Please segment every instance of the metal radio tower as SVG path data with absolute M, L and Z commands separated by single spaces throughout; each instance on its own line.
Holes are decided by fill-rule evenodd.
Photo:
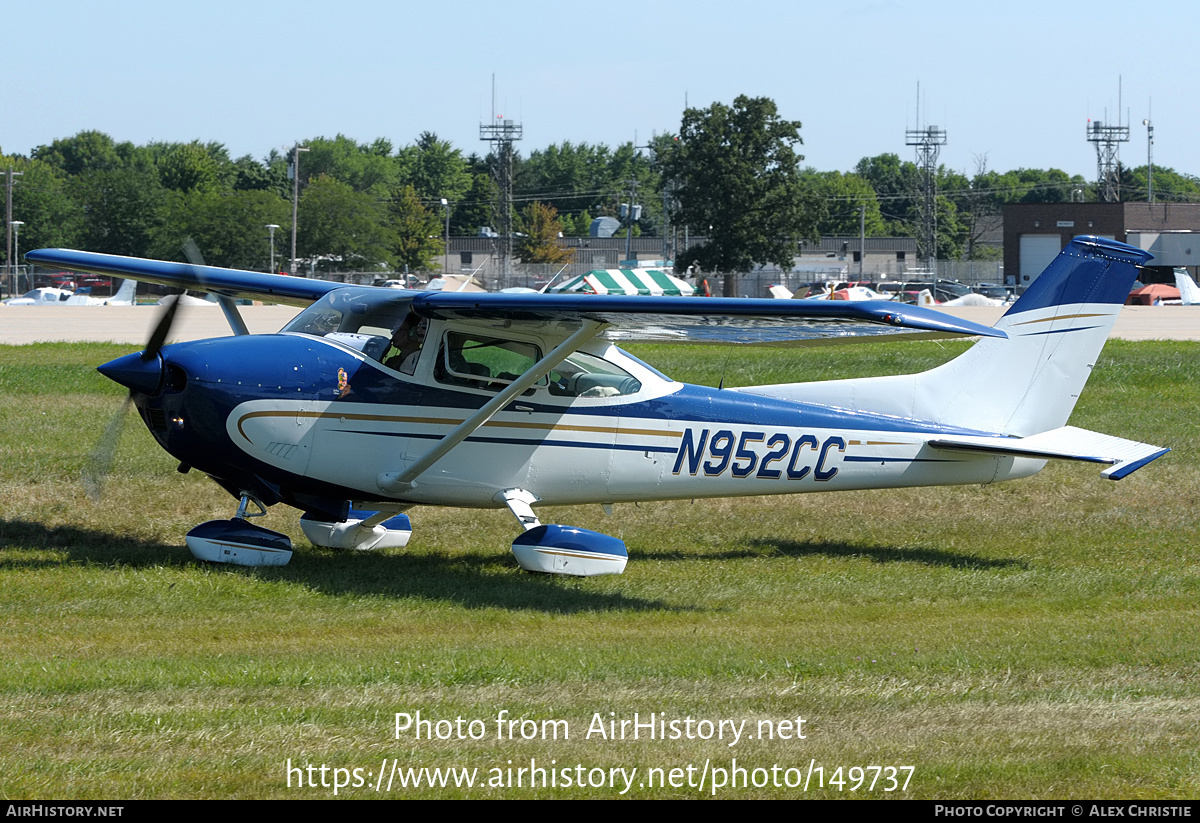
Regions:
M 1119 144 L 1130 140 L 1130 129 L 1128 125 L 1106 125 L 1101 121 L 1088 121 L 1087 139 L 1095 145 L 1098 159 L 1098 185 L 1103 202 L 1120 202 L 1119 159 Z
M 917 160 L 923 174 L 922 227 L 922 249 L 924 258 L 931 271 L 936 276 L 936 240 L 937 232 L 936 209 L 936 183 L 937 161 L 941 146 L 947 144 L 947 132 L 935 126 L 927 126 L 924 128 L 906 131 L 906 145 L 916 147 Z
M 499 235 L 497 246 L 503 277 L 509 274 L 513 232 L 512 217 L 513 187 L 513 170 L 514 142 L 522 138 L 522 125 L 511 120 L 494 118 L 492 124 L 480 124 L 480 139 L 492 143 L 492 152 L 496 162 L 495 168 L 496 182 L 498 187 L 497 220 L 497 228 Z

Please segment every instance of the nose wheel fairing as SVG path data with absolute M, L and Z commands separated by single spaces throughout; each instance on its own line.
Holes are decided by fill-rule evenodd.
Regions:
M 229 520 L 214 520 L 203 523 L 189 531 L 186 537 L 186 543 L 193 556 L 203 561 L 244 566 L 284 566 L 290 561 L 292 554 L 291 540 L 285 535 L 253 524 L 236 517 Z

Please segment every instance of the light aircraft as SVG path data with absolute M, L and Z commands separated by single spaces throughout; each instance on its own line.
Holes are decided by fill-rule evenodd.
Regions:
M 117 306 L 130 306 L 134 304 L 137 281 L 132 279 L 124 280 L 117 293 L 108 298 L 93 297 L 54 287 L 43 287 L 31 290 L 19 297 L 4 301 L 5 305 L 20 306 L 71 305 L 98 306 L 104 305 Z
M 236 334 L 232 337 L 164 345 L 176 307 L 167 309 L 144 350 L 101 365 L 100 372 L 124 386 L 153 436 L 181 465 L 205 472 L 240 502 L 235 517 L 201 524 L 186 539 L 198 558 L 244 565 L 282 565 L 292 554 L 290 538 L 247 521 L 277 502 L 298 508 L 306 537 L 317 546 L 364 549 L 406 545 L 412 528 L 405 511 L 421 504 L 510 509 L 523 530 L 511 547 L 523 569 L 583 576 L 624 571 L 628 554 L 622 541 L 593 531 L 540 522 L 534 506 L 618 502 L 996 482 L 1036 474 L 1050 457 L 1107 464 L 1102 476 L 1119 480 L 1169 450 L 1065 425 L 1138 271 L 1151 255 L 1120 242 L 1082 236 L 1072 242 L 993 328 L 900 303 L 414 292 L 64 250 L 38 250 L 28 259 L 67 270 L 117 275 L 216 294 Z M 979 336 L 972 348 L 939 368 L 912 375 L 719 389 L 679 384 L 616 346 L 623 339 L 791 345 L 847 331 Z M 277 334 L 248 335 L 233 298 L 254 298 L 308 306 Z
M 16 306 L 66 305 L 66 301 L 75 294 L 70 290 L 53 287 L 39 287 L 26 292 L 18 297 L 13 297 L 3 301 L 4 305 Z
M 893 295 L 878 292 L 868 287 L 852 283 L 833 284 L 820 292 L 799 296 L 792 292 L 782 285 L 771 285 L 768 290 L 774 299 L 831 300 L 866 301 L 890 301 L 895 299 Z
M 1185 268 L 1178 267 L 1174 269 L 1176 285 L 1180 293 L 1182 305 L 1191 305 L 1200 304 L 1200 289 Z

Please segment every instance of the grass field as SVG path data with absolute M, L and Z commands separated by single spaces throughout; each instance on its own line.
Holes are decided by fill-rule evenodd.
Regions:
M 0 348 L 0 784 L 4 798 L 331 797 L 336 778 L 345 797 L 615 797 L 635 767 L 627 797 L 708 797 L 725 769 L 738 783 L 716 788 L 717 797 L 1170 798 L 1200 797 L 1200 473 L 1197 469 L 1200 347 L 1194 343 L 1109 343 L 1071 423 L 1174 448 L 1173 453 L 1118 483 L 1102 480 L 1096 466 L 1053 464 L 1037 477 L 1004 485 L 625 505 L 607 519 L 599 506 L 544 510 L 543 518 L 605 531 L 625 539 L 632 559 L 624 576 L 578 580 L 521 574 L 507 548 L 518 529 L 508 512 L 418 509 L 408 550 L 348 555 L 307 547 L 293 511 L 277 506 L 262 523 L 293 536 L 299 550 L 287 568 L 251 569 L 199 565 L 183 546 L 183 534 L 201 520 L 231 517 L 235 502 L 197 472 L 182 477 L 132 414 L 102 502 L 89 501 L 77 480 L 86 455 L 120 402 L 123 391 L 92 370 L 129 347 L 66 344 Z M 786 351 L 638 347 L 635 352 L 680 380 L 727 385 L 923 370 L 965 346 L 912 343 Z M 682 739 L 604 739 L 594 722 L 632 720 L 677 720 Z M 477 768 L 475 787 L 399 787 L 395 768 Z M 423 728 L 430 740 L 395 732 L 396 712 L 462 723 Z M 531 759 L 557 787 L 529 789 Z M 393 779 L 391 791 L 375 791 L 381 770 Z M 887 793 L 889 772 L 891 766 L 903 788 Z M 500 714 L 530 723 L 496 727 Z

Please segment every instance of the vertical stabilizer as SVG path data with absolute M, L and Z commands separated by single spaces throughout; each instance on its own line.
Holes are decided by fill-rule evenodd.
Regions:
M 789 399 L 835 405 L 862 411 L 930 421 L 951 427 L 1025 436 L 1064 426 L 1137 275 L 1137 268 L 1152 257 L 1148 253 L 1123 243 L 1094 237 L 1076 237 L 996 324 L 1009 339 L 982 339 L 960 357 L 922 374 L 750 388 L 744 391 Z
M 130 279 L 123 280 L 119 289 L 112 297 L 104 301 L 104 305 L 121 305 L 119 306 L 133 305 L 135 301 L 137 281 Z
M 1177 287 L 1180 292 L 1182 305 L 1191 305 L 1200 304 L 1200 287 L 1198 287 L 1193 278 L 1187 273 L 1186 269 L 1180 268 L 1175 268 L 1174 273 Z

